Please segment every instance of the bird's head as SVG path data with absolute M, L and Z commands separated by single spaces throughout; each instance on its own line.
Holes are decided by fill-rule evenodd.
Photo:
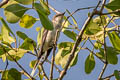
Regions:
M 55 15 L 52 20 L 54 27 L 58 25 L 61 26 L 65 12 L 64 13 L 60 13 Z

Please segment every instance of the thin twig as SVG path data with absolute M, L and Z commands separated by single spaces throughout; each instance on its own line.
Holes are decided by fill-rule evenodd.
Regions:
M 3 77 L 5 74 L 5 70 L 6 72 L 9 62 L 8 64 L 8 60 L 5 52 L 6 60 L 6 65 L 2 75 Z
M 2 2 L 0 2 L 0 8 L 4 5 L 8 3 L 9 0 L 2 0 Z
M 86 49 L 94 55 L 100 60 L 104 63 L 106 62 L 104 61 L 92 51 L 88 48 L 86 46 L 85 50 Z
M 62 71 L 57 67 L 58 66 L 54 64 L 54 66 L 59 73 Z M 47 59 L 46 62 L 48 62 L 50 64 L 52 63 Z
M 109 78 L 109 79 L 114 76 L 115 76 L 114 73 L 110 75 L 103 78 L 102 77 L 103 80 Z M 120 74 L 120 71 L 119 72 Z
M 38 57 L 36 62 L 31 73 L 31 76 L 34 76 L 34 74 L 38 65 L 39 65 L 40 59 L 42 55 L 43 49 L 47 35 L 48 31 L 47 29 L 44 34 L 44 35 L 40 49 L 40 51 L 38 53 Z
M 120 9 L 110 12 L 104 13 L 98 13 L 98 15 L 107 15 L 111 14 L 120 13 Z
M 106 33 L 106 28 L 110 23 L 113 19 L 115 17 L 113 16 L 112 16 L 108 23 L 107 22 L 106 26 L 103 25 L 104 31 L 104 53 L 105 61 L 107 62 L 105 62 L 102 70 L 100 74 L 98 79 L 100 80 L 102 77 L 106 69 L 108 64 L 107 59 L 107 49 L 105 37 Z M 101 24 L 103 24 L 103 23 L 101 18 Z M 101 17 L 101 16 L 100 15 L 100 17 Z
M 35 53 L 37 56 L 38 58 L 38 54 L 35 44 L 34 46 L 34 42 L 32 42 L 34 49 Z
M 58 40 L 57 39 L 58 36 L 60 31 L 58 29 L 56 32 L 54 44 L 53 49 L 53 54 L 51 62 L 51 66 L 49 79 L 50 80 L 54 79 L 53 78 L 53 71 L 55 58 L 55 54 L 57 43 Z
M 40 66 L 42 70 L 43 75 L 45 79 L 45 80 L 49 80 L 47 76 L 43 67 L 44 66 L 40 64 Z
M 33 55 L 33 56 L 37 56 L 37 55 L 29 51 L 27 51 L 27 53 Z
M 102 5 L 100 10 L 101 14 L 103 10 L 106 3 L 106 0 L 103 0 L 102 3 Z
M 62 12 L 60 12 L 58 11 L 50 5 L 48 5 L 48 7 L 58 14 Z
M 16 61 L 15 62 L 19 67 L 20 68 L 26 73 L 27 77 L 28 77 L 32 80 L 35 78 L 32 78 L 26 70 L 17 62 L 17 60 L 8 53 L 4 47 L 3 49 L 10 58 L 14 60 L 12 61 Z
M 95 14 L 96 11 L 98 7 L 101 2 L 99 0 L 98 4 L 93 11 L 86 21 L 81 30 L 77 38 L 77 40 L 74 45 L 72 50 L 68 59 L 67 64 L 66 64 L 64 69 L 61 73 L 58 80 L 62 80 L 62 79 L 65 75 L 72 60 L 74 58 L 75 52 L 81 41 L 82 41 L 82 37 L 85 30 L 91 20 Z M 72 14 L 71 13 L 71 15 L 72 15 Z

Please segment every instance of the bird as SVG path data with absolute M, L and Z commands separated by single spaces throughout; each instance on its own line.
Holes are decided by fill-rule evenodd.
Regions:
M 63 13 L 57 13 L 57 14 L 53 16 L 52 22 L 53 26 L 53 30 L 50 30 L 44 29 L 42 37 L 42 41 L 41 39 L 42 42 L 41 46 L 40 50 L 41 49 L 38 53 L 38 57 L 36 62 L 31 73 L 32 78 L 33 77 L 37 67 L 39 65 L 41 57 L 46 53 L 46 55 L 43 62 L 42 60 L 42 63 L 45 61 L 50 54 L 51 50 L 52 51 L 54 44 L 54 43 L 56 36 L 57 31 L 60 31 L 58 33 L 57 40 L 59 37 L 62 26 L 62 24 L 65 12 Z

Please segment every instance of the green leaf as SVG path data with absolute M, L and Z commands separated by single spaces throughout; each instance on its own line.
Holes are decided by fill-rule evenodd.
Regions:
M 20 31 L 18 31 L 16 32 L 17 36 L 18 36 L 22 39 L 24 40 L 29 37 L 24 33 Z
M 72 24 L 68 21 L 70 20 L 66 20 L 67 18 L 68 17 L 64 16 L 64 21 L 62 22 L 62 26 L 63 26 L 65 27 L 61 30 L 65 30 L 63 29 L 66 28 L 70 25 Z
M 41 80 L 43 80 L 44 76 L 43 75 L 39 75 L 40 79 Z
M 17 70 L 14 68 L 9 69 L 11 70 L 7 70 L 2 73 L 3 74 L 5 75 L 2 75 L 2 80 L 21 80 L 21 73 Z
M 101 16 L 101 18 L 99 15 L 97 18 L 96 16 L 93 20 L 93 22 L 94 22 L 100 26 L 102 26 L 106 24 L 107 22 L 105 16 Z
M 1 43 L 5 46 L 11 48 L 12 47 L 11 44 L 7 43 L 9 42 L 2 41 Z
M 78 28 L 77 22 L 73 16 L 71 16 L 74 23 Z M 70 14 L 71 14 L 66 8 L 66 10 L 70 16 Z
M 8 25 L 2 17 L 0 17 L 0 19 L 2 23 L 3 27 L 5 27 L 8 31 L 9 32 L 14 36 L 15 39 L 15 36 L 11 29 L 10 29 Z
M 92 53 L 90 53 L 90 54 L 87 58 L 85 62 L 85 72 L 88 74 L 90 74 L 94 68 L 95 66 L 95 62 L 94 57 Z
M 21 49 L 20 48 L 16 50 L 9 50 L 8 52 L 13 58 L 17 60 L 21 59 L 24 55 L 26 52 L 27 54 L 27 50 Z M 6 57 L 7 55 L 8 60 L 13 61 L 14 61 L 7 53 Z
M 75 42 L 76 40 L 76 36 L 78 35 L 74 32 L 69 30 L 64 30 L 63 33 L 68 37 L 74 40 Z
M 26 38 L 22 44 L 19 48 L 21 48 L 26 50 L 31 50 L 34 51 L 34 46 L 36 47 L 36 45 L 37 45 L 36 42 L 29 38 Z M 33 46 L 33 45 L 35 45 Z
M 111 44 L 112 42 L 113 47 L 119 50 L 120 50 L 120 38 L 118 34 L 114 31 L 110 33 L 108 33 L 108 34 Z
M 98 24 L 94 22 L 92 21 L 94 20 L 91 20 L 86 29 L 84 33 L 87 35 L 94 35 L 100 31 L 102 30 L 102 28 L 98 26 Z
M 2 74 L 5 74 L 3 75 L 2 75 L 2 79 L 0 80 L 7 80 L 11 79 L 11 76 L 8 76 L 8 70 L 4 71 Z
M 62 67 L 63 68 L 64 68 L 67 62 L 70 55 L 70 52 L 67 54 L 63 56 L 62 55 L 62 54 L 64 50 L 64 48 L 62 48 L 58 50 L 58 52 L 55 57 L 55 62 L 57 65 L 61 65 Z M 75 55 L 73 59 L 70 64 L 69 68 L 73 66 L 77 63 L 78 57 L 78 50 L 77 52 L 76 50 Z
M 45 1 L 41 0 L 40 1 L 41 5 L 43 8 L 46 14 L 49 15 L 50 13 L 50 11 L 48 5 Z
M 15 40 L 14 38 L 10 36 L 10 34 L 9 30 L 5 27 L 3 26 L 1 30 L 2 36 L 3 41 L 4 41 L 10 44 L 16 41 Z
M 29 8 L 27 8 L 18 4 L 13 4 L 8 6 L 4 9 L 4 13 L 8 22 L 11 23 L 15 23 L 19 21 L 20 19 Z
M 114 73 L 116 80 L 120 80 L 120 72 L 118 70 L 114 70 Z
M 32 68 L 33 68 L 36 62 L 36 60 L 32 60 L 34 61 L 31 61 L 29 65 L 31 69 Z
M 55 63 L 58 65 L 60 65 L 60 62 L 62 58 L 61 54 L 64 49 L 62 48 L 63 49 L 59 49 L 55 57 Z
M 7 51 L 8 52 L 9 50 L 11 50 L 10 48 L 6 47 L 6 46 L 0 45 L 0 57 L 1 57 L 1 55 L 5 54 L 5 51 Z M 4 50 L 5 50 L 5 51 Z
M 23 16 L 22 17 L 20 20 L 19 25 L 24 28 L 28 28 L 27 29 L 32 27 L 33 25 L 37 20 L 37 19 L 27 14 L 26 14 Z
M 74 43 L 70 42 L 60 42 L 62 43 L 58 44 L 58 47 L 59 49 L 69 47 L 73 47 Z
M 108 4 L 105 5 L 105 6 L 109 12 L 110 12 L 120 9 L 120 0 L 110 0 Z M 118 13 L 115 13 L 113 14 L 120 15 L 119 11 Z
M 46 13 L 44 9 L 43 10 L 43 6 L 42 8 L 41 5 L 37 3 L 35 3 L 34 6 L 39 16 L 41 23 L 45 29 L 52 30 L 53 29 L 53 25 L 51 21 L 49 19 L 47 14 L 46 16 Z
M 17 2 L 21 4 L 28 5 L 32 4 L 33 0 L 14 0 Z
M 70 55 L 71 51 L 73 47 L 74 43 L 68 42 L 63 42 L 59 44 L 58 43 L 58 48 L 59 48 L 58 52 L 55 57 L 55 62 L 57 65 L 61 65 L 62 67 L 63 68 L 64 68 Z M 75 65 L 76 65 L 76 64 L 78 60 L 78 55 L 79 49 L 77 49 L 75 53 L 74 57 L 70 64 L 69 68 Z
M 98 41 L 97 40 L 94 44 L 94 48 L 96 49 L 100 49 L 102 46 L 102 44 Z
M 120 54 L 120 52 L 116 50 L 116 49 L 111 47 L 107 47 L 107 51 L 106 49 L 107 53 L 107 60 L 109 64 L 113 64 L 114 65 L 118 63 L 118 59 L 117 54 Z M 96 55 L 103 59 L 105 59 L 104 54 L 104 49 L 102 48 L 100 48 L 100 52 L 96 53 Z
M 2 8 L 6 8 L 8 6 L 14 4 L 15 4 L 19 3 L 14 0 L 9 0 L 7 4 L 6 2 L 6 4 L 2 6 Z

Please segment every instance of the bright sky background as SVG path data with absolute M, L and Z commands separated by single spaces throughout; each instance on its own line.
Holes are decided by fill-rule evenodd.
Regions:
M 89 52 L 84 50 L 85 51 L 80 51 L 77 65 L 76 65 L 69 70 L 68 70 L 67 74 L 64 78 L 63 80 L 97 80 L 98 77 L 102 69 L 103 65 L 103 63 L 95 57 L 96 61 L 96 65 L 94 70 L 93 70 L 91 74 L 87 75 L 84 70 L 84 66 L 85 60 L 89 54 Z M 55 8 L 61 12 L 64 12 L 66 8 L 67 9 L 71 12 L 76 10 L 76 9 L 85 7 L 96 6 L 96 5 L 99 0 L 49 0 L 49 4 L 53 6 Z M 17 30 L 24 32 L 30 37 L 36 41 L 37 33 L 35 30 L 36 27 L 41 26 L 39 22 L 39 21 L 30 29 L 24 29 L 18 26 L 18 24 L 12 25 L 13 24 L 9 24 L 9 25 L 13 31 L 19 31 Z M 82 27 L 87 17 L 87 13 L 92 10 L 87 11 L 89 10 L 83 10 L 85 11 L 80 11 L 73 15 L 76 19 L 79 27 L 80 28 Z M 19 61 L 20 65 L 21 63 L 22 65 L 25 69 L 27 69 L 28 72 L 31 72 L 31 70 L 28 65 L 31 60 L 35 59 L 36 58 L 32 56 L 27 54 L 28 55 L 26 55 L 20 60 Z M 119 60 L 118 64 L 114 66 L 115 65 L 108 65 L 108 67 L 105 72 L 104 76 L 106 76 L 113 73 L 115 69 L 118 69 L 119 71 L 120 65 L 120 57 L 119 55 Z M 59 42 L 64 41 L 72 41 L 66 37 L 62 32 L 60 37 Z M 36 11 L 30 10 L 26 12 L 26 13 L 31 15 L 35 17 L 39 17 L 38 16 L 35 12 Z M 10 62 L 8 68 L 9 70 L 12 67 L 14 67 L 18 69 L 19 70 L 20 70 L 16 64 L 13 63 L 15 62 Z M 49 72 L 50 65 L 46 64 L 44 66 L 46 70 L 46 73 L 50 73 Z M 5 67 L 5 62 L 3 65 L 1 58 L 0 61 L 0 69 L 4 69 Z M 5 18 L 3 13 L 3 9 L 0 9 L 0 16 L 4 17 L 5 20 Z M 57 78 L 58 74 L 57 72 L 54 72 L 54 77 Z M 50 19 L 52 19 L 52 16 L 56 13 L 51 12 L 52 14 L 50 15 Z M 88 45 L 87 48 L 89 46 L 90 48 L 90 44 L 88 43 L 86 44 Z M 48 58 L 51 59 L 51 56 Z M 114 80 L 113 78 L 110 80 Z M 0 25 L 1 27 L 1 22 Z

